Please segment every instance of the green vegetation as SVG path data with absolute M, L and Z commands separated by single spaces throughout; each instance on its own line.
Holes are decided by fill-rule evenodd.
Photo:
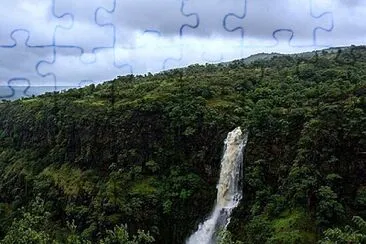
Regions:
M 353 47 L 327 50 L 299 55 L 266 55 L 220 64 L 193 65 L 183 69 L 170 70 L 154 75 L 120 77 L 106 83 L 54 94 L 49 93 L 35 98 L 0 103 L 0 239 L 2 243 L 182 243 L 209 212 L 214 203 L 223 143 L 227 133 L 237 126 L 249 129 L 249 139 L 245 153 L 244 174 L 244 198 L 234 212 L 228 230 L 220 234 L 222 243 L 365 243 L 366 190 L 366 47 Z

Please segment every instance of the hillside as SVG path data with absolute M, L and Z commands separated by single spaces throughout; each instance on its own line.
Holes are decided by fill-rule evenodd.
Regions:
M 155 75 L 123 76 L 96 86 L 92 85 L 81 89 L 72 89 L 63 93 L 48 93 L 38 97 L 0 103 L 0 237 L 1 243 L 50 243 L 51 239 L 63 243 L 129 243 L 127 235 L 136 237 L 138 243 L 182 243 L 210 211 L 214 203 L 223 144 L 227 132 L 238 126 L 249 129 L 249 138 L 245 153 L 243 187 L 243 199 L 233 214 L 228 234 L 232 239 L 248 243 L 312 243 L 333 238 L 331 231 L 353 224 L 352 217 L 359 216 L 359 222 L 366 217 L 366 47 L 353 47 L 325 50 L 309 55 L 275 55 L 250 61 L 238 60 L 223 64 L 192 65 L 186 68 L 165 71 Z

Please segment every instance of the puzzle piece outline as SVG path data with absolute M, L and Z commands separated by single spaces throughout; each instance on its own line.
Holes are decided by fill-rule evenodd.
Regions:
M 28 35 L 24 46 L 31 48 L 48 48 L 52 49 L 51 56 L 52 60 L 39 60 L 35 66 L 36 74 L 41 77 L 53 76 L 55 90 L 57 87 L 57 76 L 52 72 L 41 72 L 39 68 L 44 64 L 55 64 L 59 55 L 58 48 L 73 49 L 78 49 L 80 52 L 79 59 L 81 63 L 91 65 L 97 63 L 97 58 L 95 54 L 100 50 L 105 49 L 113 50 L 113 66 L 120 69 L 129 68 L 132 75 L 134 72 L 134 68 L 129 62 L 121 63 L 116 63 L 116 54 L 115 50 L 116 44 L 116 25 L 112 22 L 103 23 L 99 19 L 98 14 L 101 10 L 111 14 L 115 13 L 116 9 L 117 0 L 113 0 L 113 6 L 110 8 L 101 6 L 94 9 L 94 24 L 102 28 L 107 27 L 111 28 L 113 33 L 113 40 L 111 46 L 92 47 L 92 53 L 95 59 L 86 62 L 82 59 L 82 55 L 86 53 L 86 49 L 77 45 L 57 45 L 56 32 L 61 29 L 65 30 L 69 30 L 73 28 L 75 23 L 75 14 L 68 12 L 58 13 L 55 8 L 55 4 L 56 0 L 51 0 L 52 4 L 51 8 L 53 17 L 64 20 L 69 19 L 68 25 L 58 23 L 53 30 L 52 43 L 44 45 L 37 45 L 29 44 L 32 32 L 27 29 L 18 28 L 13 30 L 10 35 L 11 39 L 13 40 L 13 44 L 5 45 L 0 45 L 0 48 L 13 48 L 18 45 L 17 40 L 12 38 L 13 33 L 21 31 L 26 31 Z M 312 33 L 312 46 L 319 47 L 317 40 L 317 35 L 320 31 L 331 32 L 334 27 L 333 11 L 322 11 L 316 14 L 313 3 L 315 0 L 308 0 L 310 8 L 309 15 L 314 19 L 321 19 L 326 16 L 330 16 L 331 24 L 326 26 L 314 26 Z M 196 11 L 191 11 L 187 12 L 185 6 L 191 0 L 180 0 L 180 14 L 187 18 L 195 20 L 193 24 L 183 22 L 179 29 L 179 40 L 184 40 L 184 30 L 189 29 L 197 29 L 201 23 L 200 14 Z M 222 20 L 222 27 L 229 32 L 240 32 L 240 37 L 243 41 L 245 37 L 245 30 L 242 26 L 230 27 L 227 23 L 227 17 L 232 16 L 241 19 L 245 19 L 247 12 L 247 0 L 242 0 L 244 3 L 244 12 L 236 13 L 232 12 L 226 14 Z M 296 32 L 290 28 L 280 28 L 272 31 L 272 37 L 276 43 L 267 47 L 272 47 L 279 44 L 278 33 L 289 33 L 288 45 L 291 47 L 308 47 L 308 45 L 294 45 L 292 41 Z M 185 56 L 184 50 L 182 41 L 179 45 L 179 55 L 176 57 L 166 57 L 162 64 L 162 70 L 166 70 L 169 62 L 182 62 Z M 156 29 L 145 29 L 142 34 L 150 35 L 154 35 L 158 38 L 164 38 L 163 32 Z M 219 62 L 223 60 L 223 53 L 218 60 L 210 60 L 205 56 L 206 52 L 201 53 L 201 59 L 210 62 Z M 27 80 L 30 85 L 31 81 L 27 79 L 19 76 L 9 79 L 8 83 L 12 80 Z M 141 48 L 143 46 L 131 47 L 132 50 Z M 242 49 L 246 47 L 242 45 L 237 48 Z M 324 45 L 320 47 L 330 47 Z
M 215 59 L 209 58 L 206 57 L 207 53 L 208 53 L 207 51 L 203 51 L 201 55 L 201 59 L 204 61 L 212 63 L 223 62 L 224 60 L 224 54 L 222 53 L 220 53 L 220 57 Z M 197 25 L 193 28 L 191 29 L 196 29 L 200 27 L 202 18 L 198 12 L 191 12 L 191 14 L 195 14 L 197 21 Z M 240 57 L 244 56 L 241 54 L 243 54 L 240 47 L 242 46 L 243 40 L 243 36 L 240 36 L 239 39 L 240 39 L 239 42 L 240 56 Z M 223 28 L 223 30 L 227 31 L 224 25 L 224 21 L 222 19 L 221 23 Z M 184 1 L 188 2 L 192 0 L 184 0 Z M 184 13 L 182 10 L 182 14 L 184 15 Z M 237 46 L 235 45 L 234 45 L 235 47 Z M 224 19 L 224 16 L 223 17 Z
M 122 68 L 128 65 L 131 69 L 131 74 L 135 73 L 135 69 L 134 65 L 128 62 L 118 62 L 118 56 L 116 52 L 117 43 L 119 43 L 117 39 L 118 34 L 117 28 L 112 20 L 109 20 L 102 25 L 107 24 L 113 26 L 113 36 L 115 52 L 114 53 L 114 59 L 115 61 L 114 66 L 118 68 Z M 150 35 L 154 36 L 157 38 L 163 38 L 164 36 L 163 32 L 157 28 L 143 28 L 140 36 Z M 165 57 L 161 62 L 161 70 L 166 70 L 167 63 L 172 60 L 176 61 L 181 59 L 182 53 L 181 55 L 180 44 L 176 45 L 179 48 L 178 53 L 175 57 Z M 104 7 L 98 8 L 98 12 L 103 11 L 110 16 L 116 15 L 117 7 L 117 0 L 113 0 L 113 4 L 112 8 L 108 9 Z M 143 45 L 139 45 L 125 46 L 119 49 L 130 50 L 138 50 L 144 48 L 148 44 Z M 179 2 L 180 7 L 179 11 L 182 13 L 183 5 L 186 0 L 171 0 Z M 181 40 L 183 35 L 182 30 L 183 26 L 189 25 L 187 24 L 182 24 L 179 29 L 179 39 Z M 97 13 L 97 23 L 100 24 L 102 20 L 100 20 Z M 165 48 L 172 48 L 172 46 L 165 46 Z M 107 17 L 107 19 L 114 19 L 112 17 Z M 187 14 L 188 17 L 192 16 L 191 14 Z M 157 47 L 160 48 L 162 47 Z
M 10 35 L 10 38 L 13 42 L 13 44 L 5 45 L 0 45 L 0 50 L 3 49 L 12 49 L 18 46 L 19 45 L 18 40 L 13 36 L 17 33 L 22 32 L 26 33 L 26 38 L 24 42 L 24 46 L 27 48 L 51 48 L 54 46 L 52 45 L 30 45 L 29 42 L 30 38 L 30 34 L 29 30 L 25 29 L 21 29 L 19 28 L 13 30 Z M 26 96 L 31 96 L 26 92 L 30 89 L 31 85 L 31 81 L 28 77 L 24 77 L 17 75 L 15 75 L 6 81 L 8 86 L 11 90 L 12 94 L 8 96 L 0 96 L 0 99 L 5 98 L 10 98 L 14 96 L 15 95 L 15 91 L 11 83 L 15 81 L 26 81 L 27 85 L 23 93 Z M 35 65 L 35 74 L 38 74 L 38 72 Z
M 0 48 L 13 48 L 17 46 L 18 45 L 18 41 L 13 37 L 14 34 L 18 32 L 26 32 L 27 36 L 24 45 L 28 48 L 52 48 L 53 50 L 56 45 L 55 34 L 58 28 L 65 28 L 63 29 L 71 28 L 73 23 L 73 16 L 69 14 L 65 13 L 61 15 L 56 14 L 54 6 L 55 0 L 52 0 L 51 5 L 51 12 L 53 16 L 57 19 L 63 19 L 68 16 L 69 18 L 70 16 L 70 22 L 71 22 L 69 27 L 58 24 L 56 24 L 54 30 L 53 29 L 52 39 L 51 43 L 44 45 L 30 45 L 29 43 L 31 35 L 30 31 L 28 29 L 18 28 L 14 29 L 10 34 L 10 38 L 12 39 L 13 43 L 14 44 L 8 45 L 0 45 Z M 11 90 L 13 95 L 5 97 L 10 98 L 15 95 L 15 91 L 14 88 L 9 84 L 13 81 L 17 80 L 21 80 L 26 81 L 28 85 L 27 86 L 25 90 L 23 92 L 24 95 L 29 96 L 29 95 L 25 93 L 28 91 L 31 86 L 31 82 L 28 78 L 18 77 L 13 77 L 15 78 L 10 78 L 7 82 L 8 86 Z M 42 78 L 45 78 L 49 75 L 42 75 L 38 70 L 38 64 L 43 61 L 48 62 L 49 61 L 39 60 L 35 65 L 35 70 L 36 74 Z M 57 87 L 56 81 L 56 77 L 54 76 L 53 76 L 54 86 L 55 91 Z
M 43 77 L 52 76 L 55 81 L 55 84 L 61 84 L 60 80 L 64 81 L 67 79 L 63 79 L 62 75 L 59 76 L 58 73 L 63 72 L 60 70 L 52 70 L 52 67 L 56 67 L 61 64 L 69 63 L 73 61 L 77 61 L 80 66 L 78 66 L 78 71 L 83 70 L 87 70 L 88 68 L 93 69 L 98 68 L 98 66 L 105 63 L 100 61 L 99 55 L 102 50 L 98 50 L 95 54 L 95 58 L 92 63 L 84 63 L 80 61 L 81 52 L 80 48 L 72 48 L 68 47 L 66 48 L 62 46 L 55 46 L 53 50 L 52 61 L 42 60 L 37 63 L 36 68 L 38 75 Z M 93 83 L 95 84 L 99 82 L 103 81 L 103 78 L 100 79 L 94 78 L 91 79 L 79 78 L 80 77 L 72 79 L 75 84 L 68 84 L 68 86 L 76 87 L 81 86 L 81 84 L 86 82 L 89 84 Z M 62 49 L 66 49 L 73 54 L 77 53 L 77 55 L 69 55 L 59 56 L 59 54 Z M 106 69 L 114 68 L 120 72 L 114 75 L 119 75 L 123 72 L 122 68 L 114 67 L 112 62 Z M 131 69 L 128 65 L 129 72 L 125 72 L 126 75 L 131 73 Z M 62 59 L 66 59 L 66 62 L 57 62 Z M 83 72 L 86 76 L 90 74 L 90 72 Z M 59 86 L 62 87 L 66 85 L 64 84 Z M 75 72 L 75 76 L 77 76 L 77 72 Z M 55 89 L 58 87 L 55 85 Z M 110 48 L 109 50 L 113 52 Z M 44 70 L 44 72 L 41 71 Z
M 186 28 L 196 29 L 199 25 L 199 18 L 197 13 L 185 13 L 184 9 L 185 5 L 185 2 L 189 1 L 187 0 L 181 0 L 180 11 L 180 12 L 183 16 L 188 18 L 189 17 L 194 16 L 196 19 L 196 23 L 193 25 L 186 23 L 185 23 L 180 26 L 179 33 L 179 41 L 180 39 L 179 48 L 179 57 L 177 58 L 171 58 L 173 57 L 167 58 L 165 59 L 163 65 L 163 70 L 166 70 L 167 68 L 167 63 L 170 62 L 182 62 L 183 58 L 184 58 L 183 51 L 183 42 L 182 44 L 183 36 L 183 29 Z
M 15 81 L 25 81 L 27 84 L 22 92 L 22 94 L 28 97 L 31 95 L 26 92 L 31 88 L 31 84 L 30 80 L 25 78 L 19 77 L 14 77 L 7 81 L 7 87 L 11 90 L 11 94 L 9 95 L 0 95 L 0 99 L 2 99 L 11 98 L 15 96 L 16 92 L 12 84 L 11 83 Z
M 184 12 L 185 2 L 189 2 L 189 0 L 182 0 L 181 12 L 183 16 L 188 17 L 186 18 L 193 16 L 196 18 L 196 23 L 194 26 L 187 24 L 182 25 L 180 31 L 180 36 L 182 39 L 183 33 L 184 26 L 185 27 L 195 29 L 199 28 L 199 27 L 201 23 L 201 19 L 199 15 L 199 13 L 195 12 L 187 13 L 187 14 Z M 206 52 L 205 50 L 201 55 L 201 58 L 209 62 L 219 62 L 223 60 L 223 55 L 221 52 L 220 57 L 218 60 L 210 60 L 205 58 Z
M 38 46 L 38 47 L 54 45 L 55 41 L 54 43 L 55 29 L 58 27 L 64 26 L 62 24 L 58 23 L 55 23 L 53 30 L 51 35 L 50 42 L 46 42 L 46 44 L 27 44 L 30 46 Z M 54 4 L 55 0 L 46 0 L 50 2 L 50 4 L 48 7 L 49 10 L 51 10 L 51 13 L 54 18 L 55 16 L 55 19 L 60 20 L 61 23 L 63 22 L 62 20 L 66 19 L 68 16 L 68 14 L 64 14 L 59 16 L 56 14 L 55 13 L 54 8 Z M 19 27 L 15 27 L 17 28 L 12 29 L 10 33 L 9 34 L 10 39 L 8 40 L 10 41 L 12 33 L 16 32 L 17 31 L 27 31 L 29 34 L 28 42 L 30 43 L 34 42 L 31 39 L 31 33 L 33 32 L 28 29 L 30 28 Z M 73 21 L 71 17 L 70 19 L 65 22 L 70 22 L 69 26 L 70 25 L 71 25 Z M 6 46 L 10 44 L 1 44 L 0 42 L 0 46 Z M 67 24 L 64 25 L 67 26 Z
M 327 15 L 331 15 L 331 19 L 330 28 L 325 28 L 320 26 L 316 26 L 313 30 L 312 35 L 312 39 L 313 45 L 295 45 L 291 44 L 291 42 L 295 36 L 295 32 L 289 28 L 281 28 L 275 29 L 272 33 L 272 38 L 277 42 L 272 45 L 260 46 L 263 47 L 274 47 L 278 45 L 279 41 L 276 35 L 281 32 L 290 32 L 290 37 L 288 41 L 288 46 L 297 48 L 308 47 L 320 47 L 316 43 L 316 35 L 317 31 L 322 30 L 327 32 L 331 32 L 334 28 L 334 24 L 333 13 L 329 11 L 326 11 L 318 15 L 315 15 L 313 9 L 313 0 L 308 0 L 309 7 L 310 11 L 309 15 L 315 19 L 319 19 Z M 242 12 L 238 14 L 231 12 L 226 14 L 223 20 L 223 25 L 226 31 L 231 32 L 239 31 L 241 36 L 244 41 L 245 35 L 245 28 L 242 26 L 238 26 L 230 28 L 227 22 L 228 18 L 231 17 L 238 19 L 242 21 L 247 17 L 248 11 L 247 7 L 248 5 L 248 0 L 241 0 L 244 1 L 244 8 Z M 327 46 L 320 46 L 323 47 L 329 47 Z M 242 48 L 245 48 L 244 44 Z M 252 45 L 249 47 L 253 47 Z
M 43 65 L 52 65 L 56 64 L 58 55 L 58 49 L 66 49 L 79 50 L 80 54 L 78 57 L 81 64 L 84 65 L 92 65 L 97 63 L 96 53 L 101 50 L 106 49 L 114 49 L 114 45 L 109 47 L 96 47 L 92 49 L 92 53 L 94 57 L 93 60 L 85 62 L 81 57 L 86 53 L 83 48 L 75 45 L 56 45 L 56 36 L 54 33 L 53 40 L 52 61 L 40 60 L 36 65 L 36 70 L 38 75 L 44 78 L 50 76 L 54 79 L 54 88 L 57 88 L 58 79 L 57 75 L 53 72 L 44 72 L 46 73 L 40 71 L 40 67 Z M 54 32 L 55 34 L 58 28 L 67 30 L 73 27 L 74 20 L 74 16 L 70 13 L 63 13 L 60 15 L 57 14 L 55 10 L 55 1 L 57 0 L 52 0 L 53 4 L 52 5 L 52 15 L 58 18 L 63 18 L 68 15 L 72 19 L 72 23 L 70 26 L 66 27 L 58 25 L 55 28 Z M 107 26 L 114 27 L 114 25 L 108 24 L 101 24 L 97 22 L 97 14 L 100 9 L 108 10 L 103 7 L 99 7 L 95 9 L 94 21 L 97 25 L 102 27 Z M 129 64 L 122 65 L 119 67 L 115 66 L 122 69 Z M 82 79 L 79 83 L 79 86 L 83 81 Z M 129 65 L 131 71 L 132 73 L 132 69 Z
M 109 49 L 114 48 L 114 44 L 112 40 L 111 45 L 112 46 L 100 46 L 94 47 L 90 50 L 93 55 L 93 59 L 90 61 L 84 61 L 82 57 L 86 54 L 88 53 L 85 48 L 78 45 L 74 45 L 56 44 L 56 34 L 58 29 L 71 30 L 72 30 L 75 24 L 75 14 L 69 12 L 65 12 L 60 14 L 57 14 L 56 7 L 56 1 L 61 1 L 59 0 L 52 0 L 52 15 L 56 17 L 57 18 L 62 19 L 66 17 L 67 16 L 69 16 L 71 20 L 71 24 L 69 26 L 65 27 L 59 25 L 55 26 L 53 43 L 55 47 L 68 48 L 75 48 L 79 49 L 81 53 L 80 57 L 80 61 L 84 64 L 93 64 L 96 62 L 95 53 L 103 49 Z M 106 24 L 102 24 L 98 23 L 97 16 L 98 12 L 102 9 L 108 11 L 106 8 L 102 7 L 97 7 L 99 8 L 95 8 L 93 17 L 94 19 L 94 24 L 102 28 L 110 27 L 114 29 L 114 25 Z M 113 0 L 114 2 L 117 0 Z

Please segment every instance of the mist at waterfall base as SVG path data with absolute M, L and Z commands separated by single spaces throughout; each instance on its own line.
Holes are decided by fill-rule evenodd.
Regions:
M 198 230 L 190 236 L 186 242 L 186 244 L 212 244 L 218 242 L 215 236 L 216 232 L 226 228 L 230 222 L 230 216 L 232 211 L 239 203 L 242 197 L 242 189 L 241 185 L 243 160 L 243 152 L 248 139 L 248 132 L 243 133 L 239 126 L 232 131 L 229 132 L 225 141 L 224 153 L 221 162 L 220 178 L 217 187 L 217 199 L 212 213 L 208 219 L 199 225 Z

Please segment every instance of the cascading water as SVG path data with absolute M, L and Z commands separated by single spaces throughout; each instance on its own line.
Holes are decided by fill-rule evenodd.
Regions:
M 186 243 L 189 244 L 207 244 L 216 243 L 216 239 L 214 235 L 216 231 L 227 227 L 230 221 L 230 216 L 232 211 L 239 203 L 242 197 L 242 189 L 240 183 L 242 176 L 243 150 L 246 145 L 248 137 L 248 132 L 243 133 L 239 126 L 232 131 L 228 133 L 225 143 L 224 153 L 221 162 L 221 167 L 219 183 L 217 185 L 217 197 L 214 209 L 211 215 L 204 223 L 200 224 L 197 231 L 190 236 Z

